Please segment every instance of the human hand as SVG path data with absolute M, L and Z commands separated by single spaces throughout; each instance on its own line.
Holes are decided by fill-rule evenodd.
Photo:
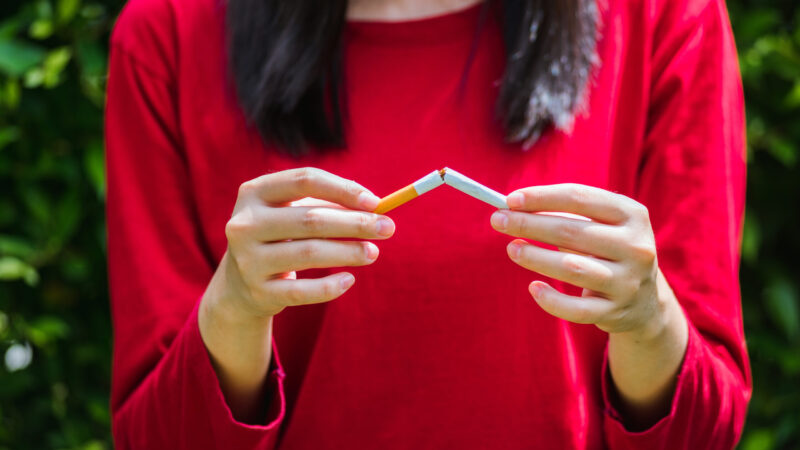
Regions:
M 365 188 L 354 182 L 315 168 L 302 168 L 268 174 L 241 184 L 232 216 L 225 229 L 228 240 L 228 249 L 218 269 L 217 286 L 209 290 L 217 293 L 215 301 L 227 310 L 257 318 L 269 318 L 289 306 L 330 301 L 340 296 L 352 286 L 355 280 L 351 273 L 341 272 L 317 279 L 296 279 L 296 271 L 306 269 L 369 265 L 375 261 L 379 252 L 377 246 L 368 241 L 339 241 L 330 238 L 386 239 L 393 234 L 396 227 L 390 218 L 371 213 L 380 200 Z
M 571 322 L 592 324 L 609 333 L 636 332 L 647 337 L 656 335 L 663 329 L 665 304 L 674 297 L 658 268 L 655 240 L 646 207 L 630 198 L 597 188 L 575 184 L 527 187 L 511 193 L 506 199 L 511 210 L 496 211 L 491 218 L 491 224 L 496 230 L 515 237 L 528 239 L 556 246 L 562 251 L 550 250 L 517 238 L 508 245 L 507 250 L 512 261 L 530 270 L 583 288 L 583 294 L 579 297 L 563 294 L 541 280 L 532 282 L 528 288 L 537 302 L 548 313 Z M 545 214 L 539 212 L 562 212 L 580 215 L 592 220 Z

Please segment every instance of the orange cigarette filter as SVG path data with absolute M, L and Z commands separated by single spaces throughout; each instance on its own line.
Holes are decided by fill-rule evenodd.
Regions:
M 397 191 L 396 191 L 381 199 L 375 211 L 378 214 L 383 214 L 423 194 L 435 188 L 444 184 L 443 176 L 441 171 L 434 171 L 413 183 Z
M 380 200 L 375 213 L 379 214 L 383 214 L 415 198 L 419 196 L 415 189 L 413 183 L 403 188 L 388 195 Z

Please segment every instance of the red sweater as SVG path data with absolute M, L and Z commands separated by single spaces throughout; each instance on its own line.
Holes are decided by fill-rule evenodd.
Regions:
M 122 14 L 113 33 L 107 105 L 108 242 L 114 337 L 112 410 L 114 438 L 118 449 L 519 448 L 731 448 L 741 433 L 751 384 L 742 326 L 738 280 L 738 252 L 744 196 L 743 100 L 733 40 L 723 0 L 606 0 L 601 6 L 603 36 L 597 48 L 602 63 L 593 78 L 588 105 L 570 133 L 549 132 L 529 151 L 505 143 L 493 109 L 505 61 L 499 25 L 492 21 L 483 29 L 462 97 L 458 88 L 475 33 L 479 7 L 424 20 L 395 23 L 349 23 L 346 32 L 346 85 L 350 116 L 347 151 L 295 160 L 263 145 L 255 131 L 248 129 L 229 85 L 224 48 L 224 13 L 218 0 L 131 0 Z M 262 174 L 300 166 L 315 166 L 355 180 L 382 196 L 440 167 L 450 166 L 501 192 L 534 185 L 569 182 L 591 185 L 628 195 L 649 207 L 662 269 L 689 318 L 689 341 L 669 414 L 647 431 L 631 433 L 607 397 L 606 334 L 593 326 L 568 323 L 544 313 L 527 292 L 529 281 L 542 277 L 513 264 L 506 255 L 507 238 L 489 226 L 491 207 L 444 186 L 389 213 L 397 224 L 396 236 L 380 244 L 382 254 L 374 265 L 353 270 L 357 283 L 341 298 L 327 304 L 288 308 L 274 319 L 275 368 L 269 374 L 268 420 L 259 426 L 236 422 L 226 404 L 198 330 L 196 306 L 226 247 L 225 224 L 231 215 L 239 184 Z M 577 295 L 576 287 L 553 281 L 555 287 Z M 319 269 L 299 276 L 330 273 Z

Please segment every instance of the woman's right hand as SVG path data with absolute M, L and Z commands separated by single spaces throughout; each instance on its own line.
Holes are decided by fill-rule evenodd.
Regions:
M 219 269 L 225 271 L 227 284 L 220 290 L 220 301 L 257 318 L 273 316 L 288 306 L 330 301 L 341 295 L 354 284 L 353 274 L 342 272 L 317 279 L 296 279 L 295 272 L 306 269 L 369 265 L 378 257 L 378 248 L 367 239 L 386 239 L 393 234 L 395 226 L 390 218 L 368 212 L 375 209 L 380 199 L 357 183 L 315 168 L 302 168 L 268 174 L 241 184 L 232 216 L 224 229 L 229 243 L 228 250 Z M 329 238 L 355 238 L 363 241 L 342 241 Z
M 369 265 L 378 258 L 378 248 L 367 239 L 386 239 L 395 232 L 394 222 L 387 217 L 371 213 L 377 206 L 379 199 L 365 188 L 354 182 L 315 168 L 302 168 L 268 174 L 241 184 L 232 216 L 225 228 L 228 247 L 201 301 L 198 317 L 200 332 L 209 353 L 227 401 L 235 417 L 245 421 L 257 421 L 262 396 L 258 395 L 264 381 L 271 357 L 271 318 L 288 306 L 325 302 L 339 297 L 351 287 L 355 281 L 352 273 L 342 272 L 315 279 L 297 279 L 295 272 L 306 269 Z M 352 238 L 360 240 L 335 240 L 331 238 Z

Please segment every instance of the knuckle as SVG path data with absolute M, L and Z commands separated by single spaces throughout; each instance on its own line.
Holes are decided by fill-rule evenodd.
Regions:
M 324 227 L 324 219 L 318 211 L 314 209 L 308 209 L 303 215 L 301 220 L 303 228 L 311 232 L 320 232 Z
M 376 219 L 365 214 L 357 214 L 357 225 L 360 232 L 365 235 L 369 235 L 374 234 L 375 228 L 375 223 Z
M 261 301 L 269 297 L 268 296 L 264 288 L 258 283 L 249 283 L 245 282 L 245 286 L 249 295 L 251 299 L 257 301 Z
M 635 260 L 645 264 L 649 265 L 655 262 L 657 255 L 656 249 L 654 243 L 647 241 L 643 242 L 639 241 L 641 242 L 636 242 L 631 245 L 631 249 L 633 256 Z
M 581 231 L 580 227 L 574 223 L 570 222 L 565 222 L 556 228 L 556 232 L 558 241 L 565 246 L 569 247 L 573 247 L 578 241 L 580 239 Z
M 240 184 L 238 190 L 238 197 L 241 198 L 246 197 L 250 195 L 254 192 L 256 188 L 255 184 L 256 184 L 254 180 L 249 180 Z
M 305 167 L 296 169 L 293 175 L 293 181 L 298 187 L 302 189 L 306 189 L 312 184 L 314 179 L 317 174 L 317 169 L 309 167 Z
M 563 258 L 563 265 L 566 270 L 579 279 L 584 279 L 587 275 L 587 267 L 584 260 L 581 256 L 570 254 L 566 254 Z
M 318 258 L 320 254 L 320 249 L 315 243 L 307 242 L 300 246 L 299 251 L 299 258 L 304 261 L 312 261 Z
M 632 199 L 626 197 L 630 203 L 630 209 L 632 212 L 632 217 L 641 220 L 645 220 L 649 221 L 649 209 L 643 204 Z
M 291 305 L 295 305 L 304 304 L 307 298 L 306 292 L 296 283 L 292 283 L 286 290 L 286 298 L 287 302 Z
M 526 220 L 521 215 L 512 213 L 508 215 L 509 220 L 507 228 L 509 232 L 514 235 L 523 236 L 527 236 L 530 228 Z
M 596 278 L 599 289 L 603 291 L 610 291 L 612 287 L 616 285 L 616 278 L 613 273 L 609 270 L 601 270 L 596 273 Z
M 582 204 L 586 203 L 586 194 L 584 190 L 580 186 L 576 184 L 568 184 L 567 187 L 567 195 L 570 201 L 575 204 Z
M 640 290 L 642 286 L 642 281 L 633 277 L 629 277 L 626 282 L 620 284 L 620 293 L 622 296 L 622 298 L 628 299 L 633 297 Z
M 337 294 L 337 291 L 335 281 L 329 281 L 321 285 L 320 298 L 322 300 L 329 300 L 335 298 Z
M 575 302 L 575 303 L 571 312 L 573 322 L 579 323 L 583 324 L 591 322 L 591 314 L 589 309 L 586 303 L 582 302 Z
M 353 180 L 348 180 L 345 182 L 344 189 L 345 193 L 350 197 L 355 198 L 362 192 L 363 188 L 357 183 Z
M 238 214 L 229 219 L 225 226 L 225 233 L 226 237 L 229 242 L 236 242 L 247 232 L 249 228 L 249 224 L 244 219 L 241 214 Z

